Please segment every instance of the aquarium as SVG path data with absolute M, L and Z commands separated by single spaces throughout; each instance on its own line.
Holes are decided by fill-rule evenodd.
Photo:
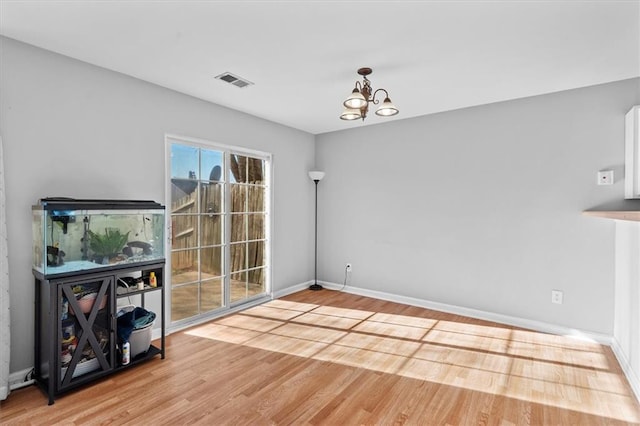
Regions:
M 60 275 L 80 271 L 91 271 L 119 265 L 127 266 L 164 259 L 164 241 L 165 213 L 164 206 L 152 201 L 116 200 L 87 200 L 64 198 L 45 198 L 32 208 L 33 216 L 33 269 L 44 276 Z

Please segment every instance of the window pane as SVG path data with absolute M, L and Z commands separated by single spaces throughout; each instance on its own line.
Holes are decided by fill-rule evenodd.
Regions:
M 217 182 L 225 180 L 222 175 L 223 163 L 223 153 L 219 151 L 201 149 L 201 180 L 208 180 Z
M 180 214 L 197 213 L 197 188 L 198 184 L 196 180 L 178 179 L 172 179 L 171 192 L 171 214 Z
M 190 215 L 171 215 L 172 226 L 171 230 L 172 234 L 172 249 L 179 249 L 196 247 L 198 243 L 197 238 L 197 230 L 198 216 Z
M 218 245 L 222 244 L 223 222 L 223 215 L 201 215 L 201 227 L 200 242 L 201 246 L 205 246 Z
M 203 313 L 209 311 L 213 310 L 222 306 L 222 280 L 219 278 L 211 280 L 203 281 L 201 285 L 201 309 Z
M 172 321 L 175 321 L 191 317 L 198 314 L 198 283 L 195 284 L 174 288 L 173 287 L 172 294 L 171 308 Z
M 230 248 L 231 262 L 231 272 L 234 272 L 246 269 L 246 265 L 245 260 L 246 256 L 246 243 L 241 243 L 239 244 L 231 244 Z
M 217 184 L 202 182 L 200 184 L 200 213 L 210 214 L 222 212 L 223 204 L 222 205 L 223 189 L 223 184 Z
M 263 293 L 265 291 L 264 286 L 265 278 L 264 280 L 264 275 L 266 272 L 266 268 L 262 268 L 254 270 L 248 271 L 248 281 L 247 288 L 248 296 L 251 296 Z
M 231 217 L 231 242 L 246 241 L 247 237 L 246 226 L 246 215 L 242 214 L 232 214 Z
M 183 283 L 198 281 L 198 250 L 184 250 L 184 251 L 171 252 L 172 280 L 172 285 L 177 285 Z
M 230 284 L 230 302 L 241 300 L 247 298 L 246 271 L 241 273 L 236 273 L 231 275 Z
M 251 242 L 247 244 L 248 250 L 247 254 L 248 258 L 247 267 L 249 269 L 265 265 L 264 258 L 264 241 L 258 241 L 256 242 Z
M 229 168 L 230 166 L 230 182 L 237 183 L 245 183 L 247 174 L 247 157 L 233 154 L 231 154 Z
M 248 178 L 247 182 L 255 184 L 262 184 L 264 181 L 264 160 L 259 159 L 255 158 L 249 158 L 248 163 Z
M 248 240 L 265 239 L 265 231 L 264 224 L 265 214 L 252 214 L 248 216 Z
M 195 147 L 177 144 L 171 144 L 171 178 L 194 179 L 199 179 L 198 171 L 199 169 L 198 165 L 199 149 Z
M 246 212 L 246 204 L 247 190 L 246 186 L 242 185 L 235 184 L 231 186 L 230 190 L 231 198 L 231 212 Z
M 222 267 L 223 263 L 222 258 L 222 247 L 213 247 L 209 248 L 201 248 L 201 279 L 206 279 L 221 276 L 222 274 Z
M 254 212 L 264 212 L 264 198 L 265 188 L 260 186 L 252 186 L 248 188 L 247 211 Z

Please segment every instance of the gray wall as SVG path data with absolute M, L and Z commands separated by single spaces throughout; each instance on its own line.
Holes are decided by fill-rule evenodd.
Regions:
M 274 178 L 273 281 L 275 291 L 309 280 L 313 273 L 313 184 L 306 174 L 314 165 L 314 139 L 312 135 L 218 106 L 116 73 L 5 38 L 0 38 L 0 127 L 4 145 L 11 287 L 10 291 L 12 331 L 11 372 L 33 366 L 33 311 L 34 289 L 31 267 L 31 207 L 40 197 L 65 196 L 84 198 L 152 199 L 164 203 L 165 157 L 164 134 L 171 133 L 273 153 Z
M 376 125 L 316 136 L 316 164 L 327 173 L 320 185 L 320 280 L 342 284 L 345 262 L 354 264 L 350 286 L 417 298 L 611 335 L 613 328 L 614 300 L 614 222 L 580 216 L 583 210 L 623 198 L 624 115 L 640 98 L 639 79 L 614 83 Z M 596 186 L 596 171 L 611 168 L 616 172 L 616 185 Z M 551 289 L 564 290 L 564 305 L 550 304 Z M 383 120 L 374 116 L 367 120 Z

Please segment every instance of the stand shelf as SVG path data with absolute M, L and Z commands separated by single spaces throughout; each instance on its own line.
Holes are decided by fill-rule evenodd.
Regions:
M 79 272 L 46 276 L 34 269 L 35 283 L 35 363 L 34 379 L 48 395 L 50 405 L 54 403 L 54 396 L 160 355 L 163 360 L 165 356 L 165 318 L 164 259 L 142 265 L 119 266 L 93 273 Z M 124 366 L 117 338 L 117 325 L 118 299 L 139 296 L 141 306 L 145 308 L 145 296 L 159 291 L 160 297 L 160 322 L 161 335 L 159 347 L 153 345 Z M 130 274 L 139 274 L 146 284 L 143 290 L 130 288 L 120 291 L 117 283 Z M 157 287 L 150 287 L 148 277 L 152 272 L 156 275 Z

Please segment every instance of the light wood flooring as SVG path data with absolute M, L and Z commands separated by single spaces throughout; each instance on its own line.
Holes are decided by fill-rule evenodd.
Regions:
M 0 406 L 0 424 L 146 424 L 266 425 L 270 424 L 341 425 L 377 424 L 450 425 L 607 425 L 640 423 L 640 408 L 610 348 L 593 343 L 540 333 L 389 302 L 327 290 L 316 292 L 307 290 L 168 336 L 166 360 L 155 359 L 58 398 L 53 406 L 47 406 L 47 398 L 34 386 L 15 391 Z

